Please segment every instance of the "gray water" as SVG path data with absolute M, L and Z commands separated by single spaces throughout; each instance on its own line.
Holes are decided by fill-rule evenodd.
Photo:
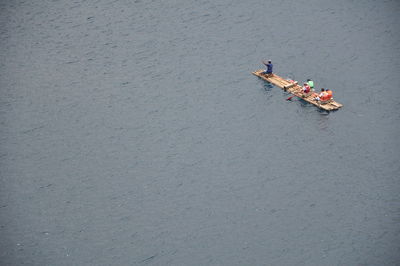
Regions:
M 0 259 L 1 265 L 400 265 L 399 107 L 400 5 L 398 1 L 303 0 L 291 1 L 236 0 L 115 1 L 53 0 L 32 1 L 2 0 L 0 4 Z M 261 59 L 272 59 L 276 74 L 302 81 L 313 78 L 317 87 L 333 88 L 335 99 L 345 106 L 339 111 L 327 113 L 298 100 L 286 101 L 288 94 L 252 75 L 251 71 L 261 68 Z

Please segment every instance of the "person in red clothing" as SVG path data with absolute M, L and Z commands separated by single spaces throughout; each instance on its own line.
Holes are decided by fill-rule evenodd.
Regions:
M 311 87 L 306 83 L 304 83 L 302 88 L 303 94 L 302 96 L 303 98 L 308 97 L 311 91 Z
M 327 100 L 328 100 L 332 99 L 333 95 L 332 91 L 329 89 L 326 90 L 327 96 Z
M 311 88 L 310 87 L 307 83 L 304 83 L 302 89 L 304 94 L 305 92 L 306 94 L 310 92 Z
M 317 97 L 313 98 L 317 101 L 326 101 L 327 99 L 327 95 L 328 95 L 323 87 L 322 89 L 321 87 L 321 91 L 320 93 Z

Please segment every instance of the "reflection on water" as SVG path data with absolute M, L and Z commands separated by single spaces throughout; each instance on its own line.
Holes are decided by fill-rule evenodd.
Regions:
M 274 85 L 270 83 L 265 81 L 263 86 L 265 91 L 271 91 L 272 88 L 274 88 Z
M 329 120 L 331 113 L 331 112 L 326 111 L 318 109 L 319 116 L 318 117 L 318 125 L 320 130 L 326 132 L 330 132 L 329 130 L 331 126 L 330 122 L 329 124 Z

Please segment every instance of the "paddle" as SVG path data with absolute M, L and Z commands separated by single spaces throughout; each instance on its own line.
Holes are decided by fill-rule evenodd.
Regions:
M 295 95 L 292 95 L 286 99 L 288 101 L 292 99 Z M 292 81 L 294 80 L 290 81 L 293 83 L 292 86 L 294 83 L 294 86 L 297 85 L 297 81 Z M 285 86 L 284 88 L 286 88 Z

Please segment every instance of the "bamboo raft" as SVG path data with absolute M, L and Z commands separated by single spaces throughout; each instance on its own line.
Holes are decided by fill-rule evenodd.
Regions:
M 309 93 L 308 95 L 304 95 L 303 91 L 301 86 L 296 83 L 287 80 L 275 74 L 265 75 L 267 74 L 261 74 L 265 71 L 261 69 L 251 73 L 274 85 L 279 87 L 284 90 L 296 96 L 305 101 L 314 105 L 323 110 L 330 111 L 337 110 L 343 106 L 343 105 L 333 100 L 333 98 L 325 102 L 317 101 L 314 99 L 315 95 L 314 93 Z

